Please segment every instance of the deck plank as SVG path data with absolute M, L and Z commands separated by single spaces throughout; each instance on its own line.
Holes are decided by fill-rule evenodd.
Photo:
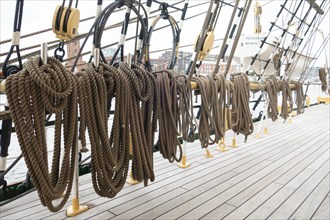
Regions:
M 224 219 L 243 219 L 250 214 L 251 210 L 253 210 L 260 206 L 260 205 L 275 193 L 283 186 L 279 184 L 275 183 L 271 183 L 266 187 L 259 193 L 252 198 L 247 202 L 242 205 L 226 216 L 224 216 Z M 231 203 L 227 203 L 230 204 L 231 206 Z
M 319 207 L 316 211 L 317 212 L 313 215 L 312 219 L 315 220 L 329 220 L 330 218 L 330 211 L 329 213 L 330 207 L 330 196 L 327 196 Z
M 272 195 L 264 200 L 258 198 L 260 197 L 265 198 L 261 195 L 268 194 L 268 190 L 269 184 L 265 189 L 260 185 L 261 181 L 258 182 L 251 187 L 233 198 L 226 202 L 232 205 L 234 204 L 240 207 L 227 217 L 225 217 L 229 219 L 238 218 L 245 218 L 251 214 L 251 212 L 266 202 Z M 309 168 L 300 170 L 303 171 L 296 176 L 292 176 L 291 183 L 299 184 L 301 185 L 306 179 L 312 175 L 315 171 Z M 320 151 L 316 151 L 310 156 L 318 157 L 325 151 L 321 149 Z M 263 219 L 264 216 L 254 216 L 250 219 Z M 298 166 L 309 162 L 305 160 L 302 160 Z M 283 187 L 285 183 L 278 185 L 282 186 L 276 191 L 273 193 L 275 194 Z M 283 191 L 292 193 L 294 190 L 294 188 L 291 184 L 291 190 L 287 191 Z M 249 200 L 252 194 L 253 195 L 252 191 L 259 192 Z M 271 184 L 275 183 L 278 184 L 276 180 Z M 291 169 L 295 169 L 298 167 L 296 166 Z M 266 178 L 271 181 L 273 179 Z M 264 190 L 260 191 L 257 189 L 262 189 Z M 274 207 L 273 203 L 271 206 Z M 254 204 L 258 204 L 257 206 Z M 244 201 L 248 200 L 247 202 Z
M 282 185 L 284 185 L 299 174 L 301 171 L 305 170 L 307 166 L 311 163 L 316 160 L 327 151 L 327 146 L 322 146 L 324 147 L 317 150 L 312 153 L 306 158 L 302 159 L 298 164 L 290 169 L 276 180 L 276 181 L 273 182 Z M 239 206 L 254 195 L 265 186 L 265 182 L 259 181 L 238 195 L 226 202 L 237 207 Z M 274 178 L 274 176 L 268 178 L 268 183 L 272 182 Z M 310 174 L 314 172 L 314 170 L 310 169 L 307 170 Z M 298 181 L 294 181 L 298 184 L 301 183 Z M 282 177 L 286 177 L 284 182 Z M 287 174 L 291 174 L 288 178 Z M 294 172 L 289 172 L 291 171 L 296 171 Z M 268 175 L 272 176 L 273 174 Z M 277 180 L 281 179 L 281 181 Z
M 208 188 L 205 188 L 208 184 L 211 184 L 209 182 L 213 181 L 212 179 L 208 179 L 208 177 L 214 175 L 213 173 L 205 177 L 206 178 L 201 178 L 197 179 L 198 184 L 194 184 L 195 180 L 193 183 L 193 186 L 191 182 L 187 185 L 182 186 L 188 189 L 192 189 L 199 185 L 203 185 L 204 189 L 197 190 L 195 195 L 200 194 L 201 190 L 202 192 Z M 191 197 L 187 197 L 185 198 L 181 197 L 174 200 L 172 200 L 168 203 L 160 206 L 158 209 L 164 211 L 164 209 L 169 209 L 170 207 L 174 207 L 183 202 L 188 201 L 192 198 Z M 156 217 L 152 214 L 157 213 L 161 213 L 155 210 L 151 210 L 151 212 L 138 217 L 139 219 L 143 219 L 148 218 L 148 219 Z M 253 161 L 257 162 L 254 164 L 258 164 L 259 168 L 264 167 L 263 163 L 259 163 L 263 160 L 260 159 L 265 159 L 268 157 L 263 158 L 262 156 L 254 155 L 257 158 Z M 258 168 L 251 165 L 251 168 L 246 164 L 242 164 L 242 166 L 247 170 L 253 168 L 251 169 L 253 170 L 249 170 L 249 172 L 253 171 Z M 280 150 L 282 149 L 277 149 L 278 151 L 283 153 L 283 154 L 287 153 Z M 269 152 L 268 158 L 269 157 L 273 154 L 273 152 Z M 207 180 L 208 181 L 207 183 L 203 183 L 202 179 L 203 180 Z M 268 160 L 265 165 L 269 165 L 269 161 Z M 275 144 L 274 148 L 276 149 L 277 146 Z M 244 174 L 246 175 L 248 172 L 247 173 Z M 175 202 L 179 201 L 178 202 L 178 203 Z
M 329 181 L 330 175 L 329 177 L 329 173 L 322 181 L 301 205 L 290 218 L 291 219 L 301 220 L 306 219 L 311 219 L 313 215 L 316 211 L 318 207 L 327 196 L 329 192 L 330 188 Z M 330 207 L 328 211 L 330 212 Z
M 222 219 L 230 213 L 237 208 L 237 207 L 230 205 L 226 203 L 225 203 L 220 206 L 216 208 L 216 209 L 209 213 L 201 219 L 205 220 L 214 219 Z
M 279 207 L 277 209 L 270 217 L 269 215 L 269 219 L 288 219 L 302 203 L 307 197 L 315 188 L 320 182 L 320 178 L 322 180 L 329 172 L 329 160 L 323 164 L 321 168 L 316 171 L 311 178 L 310 178 L 305 182 Z
M 202 217 L 223 203 L 254 183 L 268 174 L 283 166 L 287 167 L 288 163 L 300 153 L 298 152 L 292 152 L 289 154 L 284 156 L 275 163 L 272 164 L 244 180 L 239 182 L 233 187 L 225 191 L 220 195 L 218 193 L 214 193 L 218 190 L 211 190 L 206 192 L 201 195 L 194 198 L 187 203 L 182 206 L 178 207 L 180 209 L 181 219 L 194 218 L 198 218 Z M 171 219 L 179 217 L 174 215 L 172 210 L 170 213 L 162 217 Z M 198 202 L 203 199 L 203 203 Z M 188 213 L 184 215 L 181 213 Z M 285 168 L 284 170 L 281 172 L 285 172 Z M 219 189 L 219 186 L 215 188 Z
M 272 197 L 266 202 L 251 214 L 247 219 L 254 219 L 258 218 L 260 219 L 264 219 L 268 217 L 273 213 L 275 212 L 277 208 L 283 204 L 297 189 L 298 186 L 299 188 L 301 184 L 304 184 L 304 178 L 302 178 L 302 175 L 306 177 L 307 173 L 310 173 L 314 170 L 310 169 L 307 169 L 303 171 L 305 172 L 301 172 L 298 177 L 292 180 L 287 184 Z
M 235 218 L 262 219 L 273 214 L 276 218 L 281 217 L 299 219 L 313 218 L 318 219 L 325 219 L 329 217 L 326 212 L 329 208 L 329 197 L 324 198 L 329 191 L 329 172 L 325 167 L 329 161 L 327 145 L 329 141 L 329 122 L 324 120 L 324 117 L 329 117 L 329 106 L 320 105 L 306 109 L 305 114 L 293 118 L 293 124 L 283 124 L 283 120 L 279 120 L 274 123 L 268 123 L 270 134 L 258 139 L 251 135 L 246 144 L 242 135 L 237 136 L 238 149 L 227 147 L 231 150 L 223 153 L 215 151 L 216 145 L 210 146 L 210 150 L 215 157 L 211 159 L 205 158 L 198 142 L 188 144 L 188 162 L 192 162 L 192 166 L 188 169 L 180 169 L 164 160 L 158 152 L 154 154 L 156 181 L 145 187 L 141 184 L 130 186 L 126 185 L 116 197 L 111 199 L 100 197 L 95 193 L 92 187 L 90 174 L 80 177 L 80 202 L 91 207 L 88 211 L 70 219 L 153 219 L 157 218 L 161 219 L 186 218 L 196 219 L 201 218 L 206 219 Z M 57 213 L 52 213 L 40 205 L 36 191 L 23 198 L 8 204 L 0 208 L 0 219 L 66 219 L 65 209 Z M 298 201 L 297 205 L 288 205 L 293 201 Z M 227 138 L 226 143 L 230 143 L 231 139 Z M 284 212 L 281 216 L 276 212 Z M 319 135 L 320 130 L 324 131 Z

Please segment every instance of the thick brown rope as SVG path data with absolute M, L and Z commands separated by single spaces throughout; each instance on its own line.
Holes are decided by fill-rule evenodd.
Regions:
M 159 116 L 159 141 L 160 153 L 162 154 L 163 158 L 168 159 L 171 163 L 175 161 L 181 161 L 182 155 L 182 148 L 178 138 L 180 134 L 178 130 L 179 130 L 178 121 L 179 111 L 177 85 L 176 80 L 171 71 L 167 70 L 159 71 L 153 73 L 155 76 L 158 85 L 159 103 L 159 108 L 158 112 Z M 177 149 L 179 149 L 179 154 L 177 157 Z
M 293 106 L 291 90 L 290 85 L 288 81 L 289 80 L 283 80 L 282 82 L 281 80 L 282 96 L 282 104 L 280 117 L 281 116 L 285 121 L 288 117 L 290 112 L 291 114 L 293 107 Z
M 193 142 L 194 140 L 195 125 L 193 123 L 194 114 L 193 113 L 193 104 L 191 83 L 189 77 L 186 75 L 178 75 L 174 78 L 176 78 L 177 89 L 179 110 L 177 117 L 177 119 L 179 123 L 179 131 L 182 135 L 183 140 L 187 142 Z
M 265 90 L 268 96 L 268 106 L 267 111 L 268 117 L 272 119 L 272 121 L 275 121 L 278 117 L 278 107 L 277 109 L 278 103 L 278 97 L 277 97 L 279 90 L 276 78 L 274 77 L 269 77 L 265 82 Z
M 154 76 L 150 73 L 139 68 L 139 67 L 133 64 L 131 69 L 127 64 L 120 64 L 119 69 L 126 77 L 129 82 L 130 88 L 133 88 L 126 94 L 130 99 L 130 108 L 129 115 L 133 149 L 132 156 L 132 170 L 133 178 L 138 181 L 144 180 L 144 184 L 147 185 L 149 179 L 154 182 L 153 159 L 153 154 L 154 134 L 157 128 L 158 104 L 157 84 Z
M 322 91 L 325 92 L 327 91 L 327 86 L 328 88 L 327 82 L 327 78 L 326 80 L 327 76 L 326 69 L 324 68 L 320 68 L 319 71 L 319 78 L 322 84 L 321 87 Z
M 297 113 L 298 115 L 304 113 L 304 99 L 303 84 L 301 82 L 295 81 L 291 81 L 290 83 L 295 85 L 294 94 L 295 92 L 295 101 L 297 109 Z
M 217 108 L 217 112 L 214 112 L 215 116 L 216 114 L 215 120 L 215 124 L 219 133 L 220 137 L 221 138 L 225 136 L 226 129 L 230 127 L 231 120 L 230 117 L 230 99 L 231 91 L 229 83 L 225 78 L 226 77 L 222 74 L 217 74 L 215 79 L 217 83 L 218 92 L 217 96 L 218 96 Z
M 207 148 L 209 144 L 218 143 L 221 137 L 218 129 L 222 126 L 217 126 L 215 120 L 214 115 L 216 115 L 216 119 L 219 119 L 219 114 L 218 93 L 218 89 L 216 81 L 210 76 L 200 76 L 198 77 L 193 77 L 191 81 L 198 83 L 199 92 L 201 96 L 201 111 L 198 128 L 199 138 L 202 148 Z M 214 133 L 215 137 L 214 140 L 210 137 Z
M 249 106 L 249 100 L 250 96 L 249 89 L 249 81 L 247 75 L 243 73 L 239 73 L 237 74 L 232 74 L 231 77 L 232 82 L 233 80 L 235 97 L 232 101 L 233 108 L 232 117 L 234 122 L 232 128 L 235 133 L 240 134 L 240 133 L 245 135 L 245 141 L 247 140 L 247 136 L 253 133 L 253 122 L 252 117 Z
M 75 155 L 77 144 L 77 98 L 76 77 L 64 68 L 60 62 L 53 58 L 48 58 L 48 63 L 40 66 L 41 60 L 39 57 L 27 62 L 25 69 L 16 74 L 10 75 L 6 81 L 6 92 L 19 143 L 26 163 L 33 182 L 36 188 L 42 204 L 48 207 L 50 211 L 55 212 L 60 210 L 65 204 L 69 198 L 72 187 L 75 164 Z M 45 112 L 55 113 L 55 124 L 54 149 L 51 172 L 48 169 L 48 159 L 47 146 L 45 132 Z M 64 192 L 65 194 L 61 201 L 58 205 L 53 205 L 53 200 L 61 197 Z M 64 148 L 61 152 L 61 142 L 62 131 L 64 138 Z M 60 160 L 62 152 L 64 154 L 62 161 Z
M 130 153 L 129 146 L 131 140 L 132 148 L 132 174 L 134 179 L 138 181 L 144 180 L 146 185 L 149 179 L 154 181 L 153 164 L 153 151 L 154 133 L 157 127 L 157 106 L 158 98 L 156 94 L 156 82 L 153 76 L 149 73 L 140 69 L 134 65 L 132 69 L 126 64 L 120 64 L 118 68 L 113 67 L 105 64 L 100 64 L 100 68 L 96 69 L 91 65 L 84 71 L 78 74 L 79 78 L 79 91 L 81 123 L 81 134 L 84 133 L 84 119 L 88 130 L 91 141 L 92 163 L 92 176 L 94 189 L 100 195 L 106 197 L 113 197 L 121 190 L 125 183 L 129 167 L 129 161 Z M 108 105 L 115 96 L 115 113 L 109 139 L 108 137 Z M 83 134 L 80 138 L 84 138 Z
M 83 128 L 87 125 L 91 146 L 92 179 L 94 190 L 98 195 L 106 197 L 113 197 L 121 190 L 125 183 L 128 171 L 129 163 L 129 118 L 127 109 L 129 108 L 129 101 L 126 96 L 129 86 L 125 77 L 116 68 L 104 65 L 100 65 L 99 69 L 95 69 L 91 65 L 78 74 L 79 90 L 79 99 L 81 123 L 79 127 Z M 116 93 L 116 111 L 114 115 L 113 124 L 109 139 L 108 135 L 108 113 L 107 107 L 108 101 L 113 97 Z M 80 130 L 80 135 L 84 133 L 83 130 Z

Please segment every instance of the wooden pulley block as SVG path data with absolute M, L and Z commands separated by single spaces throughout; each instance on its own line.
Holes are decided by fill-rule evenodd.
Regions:
M 79 23 L 80 19 L 80 11 L 76 8 L 71 8 L 69 9 L 65 6 L 63 7 L 60 5 L 56 7 L 53 18 L 52 29 L 53 31 L 56 35 L 56 37 L 62 40 L 69 40 L 76 36 L 78 32 Z
M 210 52 L 213 46 L 214 40 L 214 35 L 213 31 L 208 31 L 205 40 L 201 49 L 198 56 L 198 60 L 204 60 L 205 58 Z M 199 38 L 198 38 L 194 46 L 194 50 L 196 50 L 197 45 L 198 41 Z

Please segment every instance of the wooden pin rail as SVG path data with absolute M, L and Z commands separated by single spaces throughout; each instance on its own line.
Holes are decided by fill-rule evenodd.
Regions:
M 264 85 L 259 83 L 253 82 L 251 82 L 250 85 L 250 90 L 253 91 L 259 90 L 264 88 Z M 191 82 L 191 86 L 193 90 L 197 90 L 198 88 L 198 84 L 195 82 Z M 294 84 L 290 84 L 290 88 L 294 90 L 296 87 L 296 85 Z
M 253 82 L 251 82 L 250 85 L 250 90 L 253 91 L 259 90 L 264 88 L 264 85 L 259 83 Z M 3 80 L 0 84 L 0 92 L 5 93 L 5 80 Z M 197 90 L 198 88 L 198 84 L 195 82 L 191 82 L 191 86 L 193 90 Z M 294 84 L 290 84 L 290 88 L 294 90 L 296 87 L 296 85 Z

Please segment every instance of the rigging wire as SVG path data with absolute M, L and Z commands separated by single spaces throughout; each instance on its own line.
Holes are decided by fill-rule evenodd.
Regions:
M 81 34 L 71 40 L 66 42 L 65 44 L 67 44 L 86 38 L 89 32 L 85 32 L 87 33 Z M 27 54 L 22 55 L 22 59 L 26 59 L 30 57 L 38 55 L 40 52 L 40 50 L 36 50 L 38 51 L 31 52 Z M 121 22 L 113 25 L 111 25 L 105 28 L 105 30 L 109 30 L 113 28 L 120 27 Z M 206 13 L 207 12 L 202 12 L 191 16 L 186 19 L 187 20 L 197 17 Z M 204 2 L 193 5 L 191 5 L 187 8 L 192 8 L 207 4 L 207 2 Z M 116 43 L 103 46 L 102 45 L 102 49 L 110 47 L 115 45 L 119 42 L 116 42 Z M 14 58 L 8 61 L 9 64 L 17 62 L 17 58 Z M 53 45 L 48 47 L 48 50 L 56 49 L 57 45 Z M 64 59 L 63 62 L 74 59 L 77 57 L 75 56 L 71 58 Z M 168 25 L 166 25 L 159 28 L 155 29 L 155 31 L 168 27 Z M 80 54 L 83 56 L 90 54 L 92 52 L 89 52 L 91 51 Z M 131 22 L 135 22 L 136 18 L 137 17 L 131 18 Z M 160 10 L 155 10 L 149 13 L 151 13 L 151 14 L 155 13 Z M 127 41 L 130 40 L 134 39 L 134 37 L 131 37 L 126 39 Z M 179 3 L 185 1 L 181 1 L 173 4 L 171 5 L 175 5 Z M 179 10 L 174 10 L 169 13 L 172 13 L 176 12 Z M 55 43 L 59 42 L 58 40 L 57 41 L 53 41 L 50 43 Z M 35 47 L 40 47 L 40 45 L 35 45 Z M 0 67 L 2 67 L 3 63 L 0 63 Z M 157 16 L 153 16 L 149 18 L 153 18 Z M 89 33 L 92 34 L 94 33 Z
M 38 31 L 27 34 L 21 36 L 21 39 L 29 37 L 43 33 L 47 32 L 52 31 L 52 28 L 48 28 L 46 29 L 45 29 Z M 92 17 L 83 18 L 85 19 L 80 19 L 80 22 L 83 22 L 88 21 L 96 18 L 94 17 L 96 16 L 90 16 Z M 3 44 L 8 43 L 12 41 L 12 39 L 5 39 L 7 40 L 0 41 L 0 45 Z M 181 3 L 185 1 L 183 0 L 172 4 L 173 6 Z M 113 13 L 115 13 L 125 10 L 123 9 L 118 9 Z M 141 3 L 144 4 L 146 4 L 146 2 Z M 151 13 L 153 13 L 152 11 Z M 76 3 L 77 5 L 77 2 Z

